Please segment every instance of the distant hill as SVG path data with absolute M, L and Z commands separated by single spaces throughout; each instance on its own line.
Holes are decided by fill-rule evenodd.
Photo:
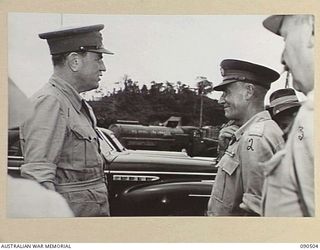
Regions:
M 93 108 L 98 121 L 98 126 L 108 128 L 110 124 L 114 123 L 118 120 L 137 120 L 144 124 L 157 125 L 165 121 L 171 116 L 177 116 L 182 117 L 182 125 L 199 126 L 199 120 L 201 97 L 197 91 L 192 90 L 183 84 L 176 89 L 171 84 L 153 83 L 149 90 L 144 84 L 141 89 L 133 83 L 126 85 L 125 89 L 104 97 L 98 101 L 90 101 L 89 103 Z M 203 95 L 203 126 L 210 125 L 220 125 L 226 121 L 222 106 L 216 101 Z

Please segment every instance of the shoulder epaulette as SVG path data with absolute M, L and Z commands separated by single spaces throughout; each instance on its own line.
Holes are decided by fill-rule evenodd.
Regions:
M 263 135 L 265 123 L 263 122 L 260 122 L 256 123 L 251 126 L 250 127 L 248 131 L 248 134 L 251 136 L 259 136 L 261 137 Z

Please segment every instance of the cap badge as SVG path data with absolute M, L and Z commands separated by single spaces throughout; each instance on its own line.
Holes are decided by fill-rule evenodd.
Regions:
M 225 76 L 225 72 L 223 68 L 221 66 L 220 71 L 222 76 Z

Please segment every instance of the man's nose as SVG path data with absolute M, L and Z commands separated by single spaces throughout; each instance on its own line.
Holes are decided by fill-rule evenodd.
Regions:
M 284 56 L 284 52 L 285 54 L 284 50 L 281 56 L 281 62 L 284 66 L 284 70 L 287 71 L 288 69 L 288 65 L 287 67 L 286 63 Z
M 218 103 L 220 104 L 224 104 L 225 102 L 225 98 L 223 93 L 219 99 Z
M 101 64 L 100 71 L 106 71 L 106 68 L 104 63 L 102 60 Z

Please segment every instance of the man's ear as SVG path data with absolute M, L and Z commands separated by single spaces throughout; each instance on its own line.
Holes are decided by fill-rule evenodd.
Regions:
M 67 64 L 71 70 L 71 71 L 76 72 L 78 71 L 81 65 L 81 62 L 79 54 L 75 52 L 73 52 L 69 54 L 66 59 Z
M 248 100 L 254 95 L 254 91 L 255 91 L 254 85 L 250 83 L 246 83 L 246 87 L 245 85 L 246 90 L 245 99 Z
M 315 39 L 314 37 L 315 29 L 314 24 L 315 18 L 314 20 L 314 15 L 309 15 L 308 18 L 308 29 L 309 27 L 308 34 L 308 48 L 314 48 Z

